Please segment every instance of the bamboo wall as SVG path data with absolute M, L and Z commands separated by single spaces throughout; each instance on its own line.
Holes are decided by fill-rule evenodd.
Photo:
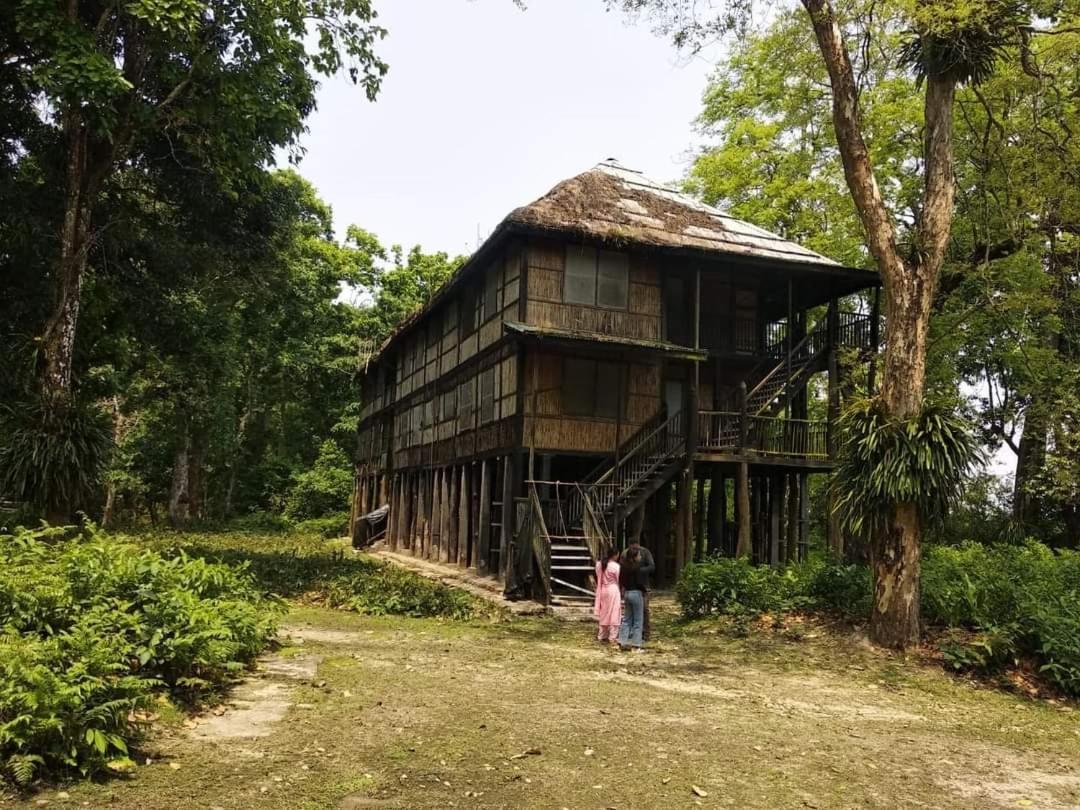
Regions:
M 530 242 L 526 250 L 527 284 L 526 322 L 531 325 L 638 339 L 661 340 L 661 289 L 658 269 L 651 259 L 640 254 L 630 254 L 629 262 L 628 309 L 622 310 L 563 303 L 564 272 L 567 246 L 565 242 L 551 241 Z
M 562 375 L 564 354 L 556 352 L 535 350 L 527 352 L 525 357 L 522 444 L 542 450 L 556 450 L 570 452 L 611 452 L 616 444 L 616 432 L 621 420 L 613 418 L 568 416 L 562 412 Z M 613 361 L 622 366 L 625 384 L 620 436 L 620 443 L 628 438 L 646 421 L 660 410 L 661 366 L 657 363 Z M 534 396 L 533 379 L 536 383 Z

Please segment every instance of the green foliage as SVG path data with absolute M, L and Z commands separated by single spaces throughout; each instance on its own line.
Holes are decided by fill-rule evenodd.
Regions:
M 230 531 L 217 534 L 186 534 L 169 532 L 139 537 L 139 541 L 170 556 L 180 554 L 233 565 L 240 564 L 268 591 L 283 597 L 303 599 L 333 607 L 374 615 L 395 615 L 464 619 L 492 612 L 486 605 L 465 592 L 451 588 L 365 555 L 358 555 L 343 546 L 329 543 L 317 534 L 303 534 L 294 530 L 282 536 Z
M 99 407 L 80 401 L 62 412 L 45 407 L 36 399 L 5 405 L 0 404 L 0 496 L 26 502 L 47 512 L 71 506 L 89 506 L 99 490 L 103 471 L 112 447 L 112 439 L 108 421 Z
M 928 546 L 922 561 L 921 613 L 929 625 L 946 630 L 939 645 L 947 665 L 955 669 L 991 672 L 1022 657 L 1034 660 L 1043 677 L 1069 695 L 1080 695 L 1080 551 L 1055 551 L 1036 541 L 1019 544 L 984 545 L 970 542 L 955 546 Z M 871 571 L 865 566 L 842 565 L 817 559 L 783 569 L 751 566 L 746 560 L 716 559 L 686 567 L 676 589 L 684 617 L 695 618 L 712 614 L 742 615 L 810 608 L 838 614 L 854 620 L 866 620 L 872 605 Z
M 840 450 L 832 482 L 836 495 L 836 506 L 848 531 L 855 536 L 867 536 L 883 526 L 896 503 L 915 503 L 924 522 L 931 523 L 940 519 L 959 498 L 965 481 L 982 457 L 981 450 L 968 426 L 951 408 L 929 403 L 917 416 L 904 420 L 892 419 L 885 414 L 879 401 L 864 399 L 853 403 L 844 411 L 838 423 Z
M 730 614 L 772 612 L 794 609 L 805 601 L 798 587 L 798 580 L 794 575 L 795 569 L 777 569 L 765 566 L 755 566 L 743 558 L 717 558 L 704 562 L 686 566 L 677 584 L 677 596 L 684 615 L 691 618 L 713 614 Z
M 129 721 L 130 712 L 147 704 L 154 691 L 167 688 L 176 696 L 190 701 L 228 681 L 257 655 L 274 633 L 279 602 L 266 598 L 246 570 L 180 555 L 170 558 L 111 539 L 90 526 L 72 538 L 62 529 L 21 530 L 12 535 L 0 535 L 0 772 L 23 785 L 43 771 L 77 770 L 87 775 L 107 767 L 124 767 L 135 728 Z
M 301 520 L 321 517 L 347 509 L 353 488 L 352 466 L 347 456 L 334 441 L 325 441 L 321 446 L 316 461 L 310 469 L 298 475 L 286 502 L 285 513 L 288 518 Z

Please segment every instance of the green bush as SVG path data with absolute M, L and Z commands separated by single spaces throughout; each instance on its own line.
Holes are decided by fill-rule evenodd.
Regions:
M 311 469 L 297 475 L 286 500 L 285 516 L 294 520 L 303 520 L 320 517 L 348 510 L 353 488 L 353 470 L 348 457 L 334 441 L 328 440 L 321 445 L 317 459 Z
M 1034 659 L 1044 677 L 1068 694 L 1080 695 L 1080 552 L 1053 550 L 1032 540 L 1022 544 L 929 546 L 922 560 L 921 611 L 926 625 L 947 630 L 939 643 L 946 663 L 956 669 L 990 672 L 1022 656 Z M 782 570 L 751 566 L 746 560 L 719 559 L 689 566 L 679 580 L 677 592 L 684 616 L 695 618 L 713 613 L 742 614 L 788 610 L 807 606 L 856 618 L 867 618 L 872 607 L 872 583 L 869 568 L 813 560 Z
M 349 512 L 341 512 L 322 517 L 309 519 L 296 524 L 295 531 L 301 534 L 310 534 L 326 539 L 339 538 L 348 535 Z
M 0 773 L 22 784 L 43 770 L 77 770 L 85 774 L 124 764 L 133 730 L 128 714 L 148 701 L 155 690 L 167 689 L 180 699 L 191 700 L 220 685 L 251 661 L 273 635 L 280 603 L 265 597 L 247 571 L 181 555 L 171 559 L 112 540 L 90 527 L 69 540 L 61 529 L 44 529 L 0 536 Z
M 170 555 L 184 554 L 217 562 L 243 565 L 265 589 L 280 596 L 318 602 L 334 607 L 375 615 L 394 615 L 464 619 L 487 612 L 485 604 L 464 592 L 427 579 L 370 556 L 356 554 L 351 550 L 311 534 L 292 533 L 281 536 L 269 536 L 256 533 L 225 532 L 216 534 L 186 534 L 167 532 L 159 535 L 140 538 L 141 542 Z

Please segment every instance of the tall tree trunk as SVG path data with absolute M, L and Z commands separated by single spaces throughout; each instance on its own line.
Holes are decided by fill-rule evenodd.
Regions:
M 1043 467 L 1045 463 L 1048 435 L 1048 424 L 1041 395 L 1035 393 L 1025 412 L 1023 428 L 1019 442 L 1014 478 L 1013 517 L 1021 526 L 1030 527 L 1037 523 L 1040 511 L 1040 500 L 1030 487 L 1033 478 Z
M 831 83 L 833 122 L 847 184 L 885 287 L 887 329 L 880 401 L 887 417 L 903 421 L 917 415 L 923 407 L 926 371 L 926 348 L 930 311 L 951 228 L 955 196 L 951 138 L 955 80 L 934 75 L 925 80 L 924 186 L 915 229 L 915 259 L 905 263 L 898 249 L 892 217 L 881 196 L 863 134 L 858 86 L 836 12 L 829 0 L 801 0 L 808 13 Z M 915 503 L 897 502 L 890 507 L 881 530 L 871 540 L 871 556 L 875 582 L 874 604 L 870 624 L 870 639 L 884 646 L 903 648 L 919 642 L 919 584 L 921 520 Z
M 190 518 L 190 475 L 189 471 L 191 446 L 190 427 L 185 419 L 182 429 L 180 440 L 174 459 L 173 473 L 168 512 L 170 522 L 174 525 L 182 525 L 188 522 Z
M 752 552 L 752 523 L 749 488 L 749 471 L 747 462 L 741 462 L 736 465 L 735 496 L 736 502 L 735 507 L 737 530 L 737 542 L 735 556 L 741 558 L 749 558 Z

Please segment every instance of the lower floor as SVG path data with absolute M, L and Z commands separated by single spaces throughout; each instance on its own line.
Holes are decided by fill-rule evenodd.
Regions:
M 470 461 L 392 472 L 359 470 L 353 508 L 353 527 L 360 527 L 359 517 L 389 505 L 385 529 L 373 537 L 355 530 L 354 541 L 381 540 L 387 549 L 496 578 L 510 590 L 547 602 L 560 593 L 586 599 L 598 549 L 638 541 L 654 554 L 657 585 L 670 587 L 686 564 L 712 555 L 749 557 L 755 563 L 776 565 L 805 558 L 808 548 L 811 474 L 823 469 L 741 461 L 700 454 L 687 464 L 685 459 L 659 473 L 642 475 L 648 487 L 629 490 L 634 497 L 604 500 L 606 460 L 586 455 L 535 453 L 520 450 Z M 539 516 L 536 540 L 527 527 L 535 509 Z M 587 513 L 595 513 L 591 526 Z

